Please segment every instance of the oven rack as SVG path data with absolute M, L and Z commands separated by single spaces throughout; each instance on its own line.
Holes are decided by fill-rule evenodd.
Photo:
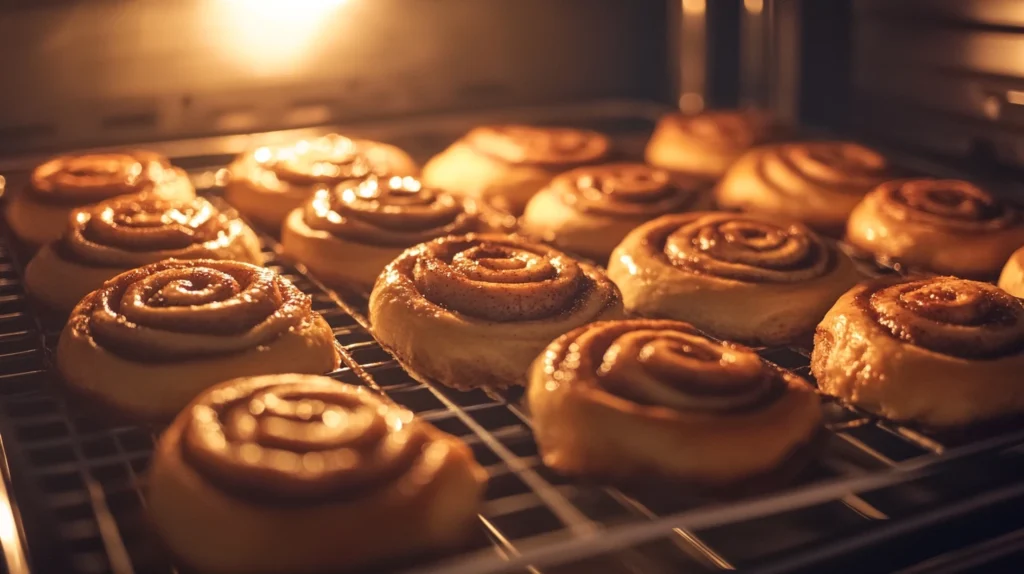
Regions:
M 843 556 L 887 536 L 938 525 L 952 515 L 998 505 L 1005 514 L 1022 515 L 1024 497 L 1018 490 L 1024 476 L 1019 436 L 997 428 L 966 435 L 934 435 L 891 423 L 824 399 L 830 436 L 826 454 L 791 490 L 766 498 L 722 504 L 669 489 L 632 490 L 571 483 L 541 466 L 518 393 L 460 392 L 416 381 L 372 338 L 358 300 L 344 300 L 277 256 L 275 241 L 262 236 L 270 264 L 314 298 L 314 308 L 324 314 L 344 352 L 345 366 L 330 375 L 340 381 L 369 386 L 468 443 L 491 477 L 475 550 L 453 561 L 416 566 L 451 573 L 514 571 L 545 572 L 620 572 L 699 572 L 763 566 L 765 571 L 786 571 Z M 170 572 L 173 568 L 147 531 L 140 491 L 155 436 L 147 430 L 98 422 L 64 397 L 52 378 L 49 359 L 59 326 L 33 313 L 20 282 L 21 265 L 13 248 L 0 245 L 0 428 L 6 455 L 10 513 L 0 503 L 0 537 L 10 573 L 30 572 L 20 553 L 33 557 L 31 572 Z M 763 357 L 809 378 L 807 349 L 785 347 L 758 349 Z M 197 181 L 212 182 L 219 166 L 208 166 L 192 174 Z M 865 571 L 867 560 L 881 558 L 860 556 L 857 569 Z M 411 150 L 418 159 L 437 150 Z M 6 531 L 7 515 L 15 528 Z
M 707 509 L 708 501 L 666 492 L 631 492 L 614 488 L 571 484 L 540 466 L 525 416 L 514 393 L 458 392 L 415 381 L 376 343 L 367 329 L 365 315 L 277 256 L 272 239 L 264 236 L 269 265 L 314 297 L 314 307 L 328 319 L 343 350 L 345 366 L 330 375 L 338 380 L 372 387 L 442 429 L 464 439 L 492 475 L 480 528 L 494 547 L 485 544 L 462 565 L 442 563 L 436 572 L 499 572 L 511 565 L 545 562 L 571 556 L 606 554 L 610 545 L 638 542 L 600 559 L 604 572 L 704 572 L 752 564 L 772 555 L 794 556 L 783 551 L 808 547 L 809 541 L 777 540 L 748 557 L 732 546 L 728 529 L 754 519 L 779 518 L 793 530 L 810 518 L 819 528 L 838 521 L 848 532 L 888 518 L 885 505 L 852 493 L 904 487 L 913 480 L 942 479 L 947 473 L 925 472 L 954 462 L 940 454 L 948 445 L 907 429 L 898 429 L 827 402 L 833 444 L 822 464 L 806 479 L 808 484 L 826 477 L 841 480 L 759 502 Z M 103 424 L 63 395 L 51 377 L 50 355 L 61 325 L 33 314 L 27 306 L 15 312 L 9 303 L 0 342 L 0 365 L 35 363 L 29 368 L 5 376 L 0 403 L 0 419 L 15 474 L 37 487 L 15 486 L 14 501 L 34 496 L 54 523 L 53 531 L 63 552 L 46 552 L 67 564 L 41 564 L 34 572 L 171 572 L 170 564 L 146 532 L 141 486 L 155 436 L 149 430 Z M 977 453 L 1019 443 L 1024 437 L 1012 435 L 952 452 L 956 461 L 967 458 L 976 466 Z M 798 372 L 805 372 L 806 354 L 790 349 L 761 349 L 761 355 Z M 4 290 L 21 290 L 14 276 Z M 6 265 L 18 269 L 8 249 Z M 760 538 L 756 531 L 743 536 L 749 541 Z M 12 340 L 26 348 L 9 349 Z M 25 305 L 22 292 L 14 297 Z M 697 529 L 680 527 L 692 523 Z

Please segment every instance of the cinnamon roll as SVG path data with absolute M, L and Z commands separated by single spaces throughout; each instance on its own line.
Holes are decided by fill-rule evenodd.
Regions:
M 951 277 L 939 277 L 898 283 L 876 282 L 859 285 L 841 297 L 817 328 L 811 366 L 822 391 L 892 420 L 915 422 L 934 427 L 959 426 L 1024 411 L 1024 302 L 990 284 Z
M 84 298 L 75 308 L 58 342 L 56 361 L 59 372 L 69 388 L 126 417 L 146 421 L 167 421 L 205 388 L 232 377 L 291 372 L 318 374 L 338 368 L 339 360 L 331 328 L 321 316 L 311 310 L 311 299 L 271 270 L 240 262 L 207 260 L 167 260 L 124 272 Z
M 742 346 L 708 340 L 688 323 L 660 320 L 603 321 L 580 327 L 556 339 L 532 364 L 527 397 L 533 419 L 533 429 L 545 465 L 564 474 L 624 480 L 657 476 L 715 488 L 766 475 L 785 466 L 789 472 L 806 460 L 803 449 L 813 443 L 821 428 L 822 412 L 815 390 L 799 377 L 764 362 L 755 352 Z
M 225 198 L 243 214 L 259 225 L 277 232 L 288 214 L 309 199 L 317 189 L 360 180 L 372 174 L 417 175 L 417 165 L 405 152 L 394 146 L 373 141 L 352 139 L 335 134 L 330 134 L 319 138 L 299 141 L 286 146 L 260 147 L 241 155 L 229 167 L 229 179 L 225 191 Z
M 612 163 L 572 170 L 556 177 L 529 201 L 523 216 L 521 228 L 524 233 L 544 239 L 557 247 L 605 264 L 613 249 L 632 229 L 645 222 L 661 215 L 706 207 L 705 186 L 697 180 L 671 174 L 665 170 L 638 163 Z
M 837 237 L 842 235 L 849 214 L 866 193 L 892 177 L 892 170 L 882 155 L 861 145 L 847 142 L 807 142 L 780 144 L 753 149 L 745 154 L 731 167 L 715 189 L 715 197 L 720 208 L 777 215 L 800 221 L 823 233 Z
M 766 112 L 755 110 L 717 110 L 694 115 L 668 114 L 659 119 L 645 151 L 646 161 L 652 165 L 712 181 L 721 178 L 732 164 L 745 152 L 753 146 L 762 144 L 781 135 L 782 127 Z
M 282 231 L 282 247 L 285 254 L 300 262 L 327 284 L 335 287 L 354 286 L 368 291 L 385 267 L 409 247 L 442 236 L 479 231 L 481 223 L 475 203 L 423 186 L 416 178 L 392 176 L 383 178 L 371 177 L 360 182 L 317 191 L 309 202 L 289 215 Z
M 256 264 L 262 263 L 259 241 L 253 231 L 239 219 L 221 212 L 205 199 L 179 200 L 166 200 L 151 196 L 131 196 L 106 201 L 73 212 L 64 237 L 41 248 L 25 269 L 25 286 L 31 296 L 48 308 L 67 313 L 85 296 L 103 286 L 106 281 L 127 270 L 166 259 L 211 259 L 234 260 Z
M 1004 263 L 1017 247 L 1024 245 L 1024 222 L 1018 209 L 995 198 L 990 193 L 967 181 L 930 179 L 906 179 L 884 183 L 866 196 L 853 211 L 848 222 L 846 238 L 852 246 L 885 262 L 899 263 L 907 267 L 960 276 L 988 279 L 996 277 Z
M 31 174 L 30 185 L 12 198 L 5 212 L 6 223 L 19 240 L 32 249 L 57 239 L 65 232 L 71 212 L 78 208 L 116 197 L 144 193 L 164 199 L 186 201 L 196 196 L 186 172 L 171 166 L 168 159 L 154 152 L 135 150 L 134 151 L 58 156 L 36 167 Z
M 1019 298 L 1024 298 L 1024 246 L 1014 252 L 1005 264 L 1000 275 L 998 283 L 999 287 L 1011 294 Z
M 455 388 L 496 387 L 524 384 L 529 363 L 556 336 L 591 321 L 622 316 L 622 302 L 618 290 L 598 268 L 576 261 L 559 251 L 512 236 L 470 234 L 439 239 L 411 248 L 390 264 L 377 280 L 369 299 L 369 316 L 376 338 L 415 374 Z
M 457 547 L 473 532 L 487 476 L 465 444 L 365 389 L 323 377 L 288 374 L 229 380 L 200 394 L 175 420 L 158 441 L 148 479 L 147 508 L 157 532 L 181 565 L 204 573 L 309 573 L 350 571 L 380 565 L 398 558 Z
M 579 166 L 604 162 L 611 157 L 611 144 L 608 137 L 597 132 L 567 128 L 537 127 L 520 125 L 478 126 L 426 164 L 422 170 L 425 184 L 468 197 L 497 203 L 504 210 L 516 216 L 521 215 L 529 199 L 557 174 Z
M 757 215 L 716 212 L 697 212 L 658 218 L 635 229 L 613 252 L 608 269 L 609 277 L 621 288 L 626 309 L 641 316 L 683 320 L 719 337 L 762 345 L 779 345 L 810 334 L 837 297 L 861 279 L 854 265 L 846 255 L 802 225 Z

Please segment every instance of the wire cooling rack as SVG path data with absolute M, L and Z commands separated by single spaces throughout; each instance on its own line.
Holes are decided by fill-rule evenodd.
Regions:
M 751 500 L 714 500 L 668 486 L 635 489 L 571 482 L 542 466 L 518 392 L 457 391 L 420 382 L 410 376 L 372 336 L 359 298 L 342 299 L 278 256 L 275 240 L 262 236 L 268 264 L 312 297 L 314 307 L 329 323 L 343 352 L 343 367 L 329 375 L 340 381 L 371 387 L 469 445 L 490 476 L 476 540 L 462 554 L 408 566 L 415 570 L 459 574 L 510 571 L 521 572 L 698 573 L 737 568 L 765 572 L 818 571 L 887 571 L 932 556 L 937 551 L 910 538 L 924 528 L 946 548 L 970 548 L 995 535 L 1024 526 L 1024 438 L 1015 422 L 960 434 L 937 434 L 897 425 L 823 398 L 828 434 L 824 455 L 786 490 Z M 171 572 L 174 568 L 148 529 L 141 492 L 155 437 L 150 430 L 127 426 L 111 426 L 63 395 L 53 378 L 51 354 L 62 324 L 34 313 L 22 288 L 18 255 L 6 244 L 0 246 L 0 433 L 6 453 L 3 485 L 12 494 L 9 514 L 0 504 L 0 535 L 10 572 L 123 573 Z M 757 350 L 765 358 L 810 380 L 807 348 L 780 347 Z M 862 550 L 897 541 L 898 553 Z M 19 550 L 31 557 L 31 569 L 11 559 Z M 971 528 L 953 528 L 960 517 L 971 514 Z M 203 171 L 196 181 L 213 181 L 210 171 Z

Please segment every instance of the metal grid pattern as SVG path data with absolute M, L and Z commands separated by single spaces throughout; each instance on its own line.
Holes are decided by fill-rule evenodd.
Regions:
M 519 561 L 557 547 L 588 558 L 542 572 L 587 572 L 599 563 L 601 572 L 704 572 L 750 566 L 773 560 L 817 560 L 808 548 L 842 550 L 842 543 L 925 515 L 937 505 L 949 505 L 982 492 L 1002 493 L 1009 499 L 1019 493 L 1005 491 L 1005 485 L 1019 485 L 1024 472 L 1016 450 L 1001 452 L 998 462 L 981 464 L 974 454 L 954 472 L 915 474 L 873 482 L 879 471 L 908 469 L 948 450 L 1006 429 L 983 429 L 980 435 L 934 435 L 891 423 L 823 398 L 829 433 L 827 452 L 797 482 L 798 487 L 836 479 L 867 481 L 829 490 L 805 488 L 786 502 L 752 520 L 706 510 L 718 502 L 668 488 L 630 489 L 571 483 L 542 466 L 518 393 L 461 392 L 416 381 L 373 339 L 358 300 L 342 301 L 303 272 L 278 259 L 272 238 L 263 237 L 271 266 L 313 297 L 314 307 L 328 320 L 343 351 L 345 366 L 330 375 L 338 380 L 372 387 L 447 432 L 464 439 L 491 475 L 480 525 L 473 565 L 487 564 L 497 572 L 504 560 Z M 107 425 L 64 396 L 50 374 L 50 354 L 62 323 L 34 315 L 19 282 L 17 254 L 0 245 L 0 423 L 15 478 L 15 495 L 24 516 L 35 572 L 168 572 L 174 570 L 148 530 L 141 491 L 155 435 L 148 429 Z M 660 535 L 636 537 L 607 554 L 589 540 L 628 538 L 635 527 L 656 526 L 678 514 L 705 517 L 694 530 L 664 527 Z M 767 359 L 809 379 L 808 351 L 800 348 L 764 348 L 758 352 Z M 983 449 L 987 452 L 1020 441 L 1017 437 Z

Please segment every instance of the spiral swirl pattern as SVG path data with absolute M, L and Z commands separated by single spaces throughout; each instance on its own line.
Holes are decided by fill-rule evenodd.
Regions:
M 813 185 L 816 190 L 824 190 L 855 196 L 863 195 L 887 179 L 890 169 L 884 157 L 872 150 L 857 144 L 845 142 L 813 142 L 809 143 L 791 143 L 764 148 L 758 152 L 756 169 L 761 179 L 778 192 L 788 195 L 799 195 L 808 183 Z
M 707 112 L 695 115 L 681 115 L 673 116 L 673 120 L 681 134 L 693 139 L 718 152 L 731 153 L 739 153 L 768 138 L 774 129 L 774 123 L 768 114 L 752 110 L 739 111 Z
M 374 167 L 356 141 L 334 134 L 311 140 L 301 140 L 289 146 L 257 148 L 251 156 L 263 171 L 259 179 L 268 187 L 272 187 L 279 182 L 300 186 L 329 185 L 336 185 L 349 180 L 362 178 L 372 174 Z
M 891 285 L 878 284 L 860 293 L 857 303 L 868 311 L 883 328 L 896 338 L 935 352 L 956 357 L 981 359 L 1001 357 L 1021 352 L 1024 348 L 1024 303 L 991 284 L 950 277 L 937 277 Z
M 101 347 L 130 359 L 162 361 L 238 352 L 269 343 L 278 336 L 310 319 L 312 314 L 310 298 L 271 270 L 240 262 L 205 260 L 166 260 L 120 274 L 82 301 L 72 318 L 72 329 L 88 334 Z
M 676 267 L 687 271 L 746 282 L 791 283 L 806 281 L 825 275 L 833 266 L 836 255 L 832 248 L 804 226 L 797 224 L 781 225 L 751 215 L 724 213 L 694 213 L 662 217 L 646 226 L 649 248 L 659 250 Z
M 997 200 L 990 194 L 970 182 L 958 180 L 920 179 L 909 179 L 885 183 L 874 192 L 880 195 L 880 207 L 887 214 L 898 221 L 919 223 L 959 232 L 983 232 L 1005 229 L 1020 223 L 1020 214 L 1017 209 Z
M 430 439 L 423 425 L 413 419 L 412 413 L 384 402 L 364 389 L 311 377 L 279 375 L 276 384 L 267 385 L 264 378 L 244 379 L 206 393 L 191 407 L 183 433 L 181 446 L 184 457 L 205 477 L 231 491 L 259 497 L 261 501 L 309 502 L 326 498 L 354 499 L 381 488 L 407 474 L 429 445 Z
M 465 141 L 478 152 L 510 164 L 520 164 L 535 165 L 546 168 L 567 168 L 574 165 L 581 165 L 600 161 L 609 155 L 611 144 L 607 137 L 597 132 L 567 128 L 549 128 L 519 125 L 478 127 L 466 135 Z
M 615 163 L 596 166 L 579 168 L 558 176 L 551 185 L 565 203 L 578 211 L 630 217 L 652 217 L 661 214 L 684 210 L 698 200 L 701 186 L 697 182 L 673 178 L 667 171 L 638 163 Z
M 461 238 L 450 238 L 425 245 L 415 264 L 413 275 L 415 285 L 426 298 L 444 307 L 472 316 L 495 321 L 532 320 L 552 316 L 572 307 L 574 300 L 588 287 L 585 275 L 577 263 L 566 255 L 540 245 L 499 236 L 468 236 Z
M 205 199 L 197 198 L 190 201 L 165 200 L 154 197 L 127 197 L 113 199 L 75 212 L 72 217 L 69 230 L 58 245 L 64 254 L 75 260 L 99 266 L 130 268 L 166 258 L 192 259 L 205 257 L 230 243 L 245 227 L 243 222 L 220 212 Z
M 166 159 L 158 154 L 141 150 L 121 153 L 70 155 L 56 157 L 36 167 L 32 174 L 29 192 L 34 199 L 48 203 L 80 205 L 101 201 L 112 197 L 149 191 L 166 182 L 179 177 Z
M 561 252 L 514 236 L 469 234 L 464 236 L 451 236 L 422 244 L 408 250 L 385 270 L 378 282 L 410 291 L 409 296 L 473 318 L 498 322 L 519 322 L 550 319 L 569 315 L 586 306 L 590 312 L 598 312 L 620 300 L 619 292 L 602 273 L 592 267 L 579 263 Z
M 463 202 L 448 194 L 423 186 L 416 178 L 395 176 L 386 178 L 370 177 L 356 184 L 339 186 L 332 189 L 318 191 L 311 202 L 306 205 L 303 219 L 311 229 L 327 232 L 339 237 L 362 243 L 385 246 L 406 247 L 441 236 L 466 233 L 474 230 L 477 222 L 476 208 L 472 202 Z
M 561 384 L 580 384 L 596 387 L 639 404 L 662 406 L 682 411 L 727 412 L 756 408 L 770 402 L 784 386 L 780 372 L 768 365 L 752 350 L 733 344 L 715 342 L 701 335 L 690 324 L 673 321 L 633 320 L 594 323 L 567 334 L 550 347 L 544 358 L 546 373 Z

